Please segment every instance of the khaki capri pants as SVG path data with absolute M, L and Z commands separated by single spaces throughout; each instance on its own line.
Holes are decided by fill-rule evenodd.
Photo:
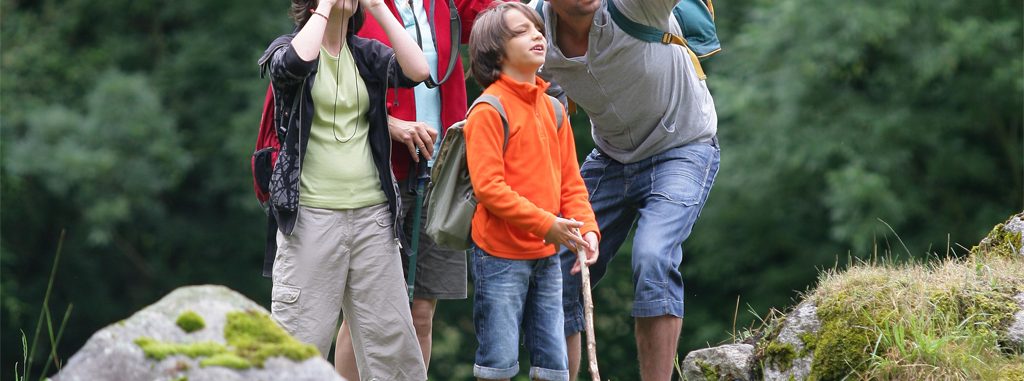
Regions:
M 369 207 L 347 210 L 331 210 L 300 206 L 295 227 L 291 235 L 278 234 L 278 248 L 272 274 L 273 283 L 271 311 L 273 319 L 298 340 L 314 345 L 326 356 L 337 333 L 339 317 L 343 313 L 350 326 L 353 347 L 360 376 L 364 380 L 426 380 L 426 373 L 421 351 L 414 330 L 402 270 L 398 244 L 393 234 L 393 217 L 385 203 Z

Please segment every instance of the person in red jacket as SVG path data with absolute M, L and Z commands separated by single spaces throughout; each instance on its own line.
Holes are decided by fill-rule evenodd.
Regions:
M 505 112 L 505 120 L 493 106 L 481 104 L 470 111 L 465 125 L 466 161 L 475 196 L 478 202 L 472 221 L 472 270 L 474 290 L 474 323 L 478 343 L 473 372 L 479 380 L 508 380 L 518 375 L 520 337 L 530 353 L 530 379 L 568 381 L 569 375 L 562 306 L 562 274 L 556 247 L 561 246 L 584 251 L 588 265 L 596 262 L 598 256 L 599 230 L 578 165 L 572 129 L 567 123 L 567 115 L 562 115 L 564 126 L 556 126 L 556 110 L 545 90 L 550 86 L 535 73 L 545 61 L 546 43 L 543 23 L 535 11 L 520 2 L 499 3 L 481 13 L 472 31 L 469 46 L 473 76 L 485 89 L 483 93 L 497 98 Z
M 447 80 L 434 89 L 422 84 L 413 89 L 400 88 L 387 90 L 388 125 L 392 141 L 392 167 L 402 198 L 401 218 L 404 222 L 404 242 L 411 242 L 412 234 L 414 197 L 410 191 L 415 185 L 410 184 L 409 177 L 415 175 L 415 165 L 421 157 L 431 160 L 441 135 L 447 127 L 465 118 L 467 107 L 467 97 L 462 63 L 456 51 L 455 64 Z M 432 321 L 438 299 L 464 299 L 467 295 L 466 253 L 447 250 L 436 245 L 427 235 L 420 232 L 412 308 L 412 318 L 425 363 L 429 369 L 432 340 Z M 440 81 L 447 74 L 452 51 L 452 33 L 458 33 L 451 24 L 449 0 L 384 0 L 392 15 L 404 25 L 408 34 L 419 43 L 427 58 L 433 81 Z M 346 321 L 340 331 L 335 356 L 336 368 L 343 377 L 353 380 L 359 379 Z M 494 0 L 452 0 L 461 19 L 459 40 L 466 43 L 474 18 Z M 372 17 L 368 17 L 357 35 L 390 44 L 380 23 Z M 408 255 L 402 257 L 404 270 L 408 272 Z M 425 221 L 425 213 L 420 214 Z

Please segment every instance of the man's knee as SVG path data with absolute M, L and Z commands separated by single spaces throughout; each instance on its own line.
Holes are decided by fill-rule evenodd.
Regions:
M 432 321 L 436 305 L 436 300 L 430 299 L 414 299 L 414 300 L 411 310 L 413 320 L 413 324 L 418 336 L 427 336 L 431 334 L 432 328 Z
M 414 319 L 414 326 L 417 336 L 422 337 L 430 336 L 432 332 L 432 319 L 424 319 L 420 320 Z

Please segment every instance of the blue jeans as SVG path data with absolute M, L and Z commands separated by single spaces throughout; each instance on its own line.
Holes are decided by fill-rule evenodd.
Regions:
M 538 380 L 569 380 L 568 361 L 565 339 L 562 330 L 563 318 L 561 304 L 562 287 L 560 266 L 556 255 L 536 260 L 513 260 L 495 257 L 474 246 L 471 261 L 474 290 L 474 324 L 479 345 L 475 357 L 474 376 L 487 379 L 512 379 L 519 371 L 518 356 L 521 330 L 525 347 L 530 353 L 530 378 Z
M 632 263 L 634 292 L 633 317 L 683 316 L 683 283 L 679 267 L 683 256 L 682 244 L 690 234 L 711 189 L 719 167 L 720 151 L 716 142 L 693 143 L 666 151 L 635 163 L 623 164 L 595 150 L 587 158 L 581 168 L 581 174 L 585 182 L 602 236 L 599 248 L 599 259 L 590 269 L 592 287 L 604 276 L 611 261 L 635 223 L 637 228 L 632 247 Z M 570 276 L 569 271 L 578 257 L 563 247 L 559 253 L 564 279 L 563 302 L 566 336 L 584 330 L 584 323 L 580 274 Z

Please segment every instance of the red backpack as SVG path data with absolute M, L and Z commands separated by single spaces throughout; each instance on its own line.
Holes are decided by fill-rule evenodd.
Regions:
M 254 152 L 251 159 L 254 191 L 259 202 L 265 208 L 270 197 L 269 188 L 270 178 L 277 160 L 281 145 L 274 124 L 274 96 L 272 86 L 268 86 Z

